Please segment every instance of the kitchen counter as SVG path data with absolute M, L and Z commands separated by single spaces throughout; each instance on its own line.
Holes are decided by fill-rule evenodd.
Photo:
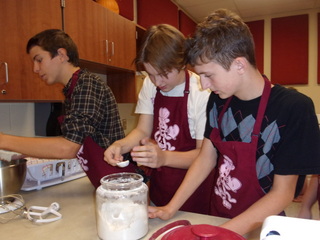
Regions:
M 35 224 L 24 218 L 19 217 L 6 223 L 0 223 L 1 235 L 1 239 L 16 239 L 33 240 L 37 239 L 56 240 L 99 240 L 96 228 L 95 203 L 95 190 L 86 176 L 79 179 L 40 190 L 28 191 L 22 191 L 20 192 L 25 202 L 26 207 L 35 206 L 41 206 L 46 207 L 55 202 L 59 203 L 60 207 L 59 211 L 62 215 L 62 219 L 55 222 L 49 223 Z M 218 225 L 228 220 L 227 219 L 204 215 L 180 211 L 171 219 L 167 221 L 163 221 L 159 219 L 149 219 L 149 232 L 143 239 L 148 239 L 158 229 L 176 220 L 188 220 L 193 224 L 207 224 Z M 247 240 L 259 240 L 259 230 L 247 236 Z

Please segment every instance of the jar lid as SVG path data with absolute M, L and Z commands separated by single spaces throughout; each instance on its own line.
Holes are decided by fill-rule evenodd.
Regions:
M 100 182 L 103 187 L 107 189 L 114 190 L 128 190 L 136 187 L 141 185 L 143 181 L 143 177 L 140 174 L 127 172 L 124 172 L 120 173 L 116 173 L 108 175 L 102 178 L 101 178 Z

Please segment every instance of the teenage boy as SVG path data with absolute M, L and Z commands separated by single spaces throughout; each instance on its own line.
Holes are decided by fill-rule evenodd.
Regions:
M 20 153 L 27 156 L 48 159 L 68 159 L 75 158 L 86 139 L 86 143 L 81 150 L 81 152 L 88 150 L 101 152 L 100 157 L 92 159 L 86 158 L 80 163 L 87 172 L 91 171 L 90 178 L 96 187 L 99 185 L 100 178 L 104 176 L 104 172 L 98 173 L 102 169 L 111 167 L 103 161 L 103 150 L 115 141 L 124 137 L 124 133 L 121 123 L 115 98 L 111 90 L 98 76 L 80 68 L 78 51 L 77 47 L 69 35 L 61 30 L 55 29 L 48 29 L 37 34 L 28 41 L 26 49 L 33 62 L 33 71 L 38 74 L 43 81 L 50 85 L 57 83 L 63 84 L 65 86 L 63 90 L 65 97 L 65 114 L 59 118 L 61 125 L 62 136 L 52 137 L 25 137 L 0 134 L 0 149 L 7 150 Z M 88 167 L 88 162 L 97 165 Z
M 306 174 L 320 174 L 320 138 L 319 129 L 313 103 L 310 98 L 296 91 L 288 89 L 279 85 L 274 85 L 258 71 L 256 65 L 253 38 L 246 24 L 235 14 L 227 10 L 219 9 L 208 16 L 203 22 L 198 25 L 194 38 L 189 43 L 188 60 L 200 76 L 202 89 L 209 88 L 212 92 L 207 105 L 207 120 L 204 140 L 199 155 L 189 169 L 183 182 L 170 202 L 164 207 L 149 207 L 149 214 L 150 218 L 159 217 L 164 220 L 172 217 L 187 198 L 215 167 L 216 169 L 211 198 L 211 215 L 229 218 L 231 219 L 220 226 L 241 234 L 245 234 L 260 226 L 267 216 L 279 214 L 289 205 L 302 188 Z

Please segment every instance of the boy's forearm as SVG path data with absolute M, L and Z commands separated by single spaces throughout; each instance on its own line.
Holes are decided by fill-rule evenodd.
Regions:
M 165 161 L 165 166 L 171 167 L 184 169 L 188 169 L 195 160 L 199 154 L 200 153 L 200 149 L 203 141 L 201 140 L 197 140 L 196 148 L 189 151 L 182 152 L 180 151 L 165 151 L 164 157 L 165 157 L 164 163 Z
M 164 153 L 165 159 L 165 166 L 176 168 L 184 169 L 188 169 L 196 158 L 199 153 L 200 149 L 195 149 L 188 151 L 184 152 L 176 151 L 165 151 L 165 155 Z
M 178 210 L 199 186 L 207 177 L 211 172 L 213 169 L 215 165 L 215 161 L 214 160 L 210 158 L 208 159 L 202 158 L 198 156 L 192 164 L 187 173 L 182 183 L 172 199 L 169 203 L 168 206 L 169 207 L 171 212 L 177 212 Z
M 76 157 L 76 154 L 80 147 L 80 144 L 75 143 L 68 140 L 62 137 L 23 137 L 19 136 L 5 135 L 1 134 L 0 139 L 0 149 L 17 152 L 27 156 L 42 158 L 72 158 Z

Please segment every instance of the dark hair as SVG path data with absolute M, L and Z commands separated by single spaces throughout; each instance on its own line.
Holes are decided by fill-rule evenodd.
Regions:
M 179 30 L 172 26 L 167 24 L 160 24 L 149 27 L 146 32 L 144 36 L 144 41 L 135 60 L 136 65 L 138 70 L 143 70 L 143 63 L 148 63 L 154 67 L 161 74 L 165 75 L 173 69 L 177 69 L 179 71 L 184 68 L 186 64 L 185 53 L 185 37 Z
M 69 60 L 68 62 L 72 63 L 75 67 L 79 67 L 79 57 L 78 50 L 76 45 L 70 37 L 70 36 L 63 31 L 59 29 L 49 29 L 41 32 L 30 38 L 27 44 L 26 49 L 27 53 L 29 54 L 31 48 L 35 46 L 39 46 L 40 47 L 44 50 L 49 52 L 52 58 L 58 55 L 57 49 L 62 48 L 66 49 Z
M 237 14 L 225 9 L 218 9 L 208 16 L 206 18 L 203 22 L 198 24 L 194 36 L 187 41 L 187 62 L 193 66 L 201 62 L 205 63 L 210 61 L 214 61 L 222 66 L 224 69 L 229 70 L 234 59 L 238 57 L 245 57 L 252 66 L 256 67 L 254 44 L 252 35 L 248 27 Z

